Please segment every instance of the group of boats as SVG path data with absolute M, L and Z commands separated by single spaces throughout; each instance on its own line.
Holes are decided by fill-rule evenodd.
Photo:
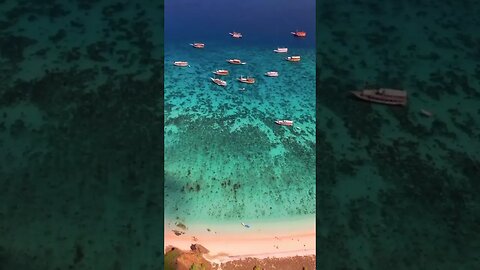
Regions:
M 377 89 L 364 89 L 357 91 L 351 91 L 351 94 L 357 98 L 364 101 L 389 105 L 394 105 L 407 106 L 407 92 L 403 90 L 392 89 L 388 88 L 379 88 Z M 242 83 L 249 84 L 253 84 L 256 82 L 255 78 L 249 76 L 245 77 L 243 75 L 236 79 Z M 210 77 L 212 82 L 220 86 L 227 86 L 227 82 L 219 78 Z M 222 69 L 218 69 L 212 73 L 218 76 L 227 76 L 230 74 L 228 70 Z M 293 120 L 276 120 L 275 123 L 284 126 L 293 126 Z M 297 62 L 301 61 L 301 57 L 297 55 L 285 57 L 285 60 L 292 62 Z M 237 59 L 228 59 L 227 62 L 233 65 L 244 65 L 247 63 Z M 296 31 L 290 33 L 296 37 L 306 37 L 306 32 L 302 31 Z M 270 77 L 278 77 L 280 74 L 276 71 L 268 71 L 263 75 Z M 185 61 L 177 61 L 173 64 L 180 67 L 185 67 L 189 66 L 189 63 Z M 288 53 L 288 48 L 284 47 L 279 47 L 273 51 L 276 53 Z M 191 46 L 198 49 L 206 48 L 204 43 L 192 43 Z M 230 35 L 234 38 L 243 38 L 242 34 L 238 32 L 231 32 Z M 422 108 L 421 113 L 426 116 L 430 117 L 434 114 Z M 241 90 L 245 90 L 245 88 L 241 88 Z
M 306 37 L 306 32 L 304 31 L 300 31 L 296 30 L 296 31 L 290 33 L 293 35 L 297 37 Z M 234 38 L 241 38 L 244 36 L 241 33 L 237 32 L 233 31 L 235 32 L 228 33 Z
M 257 81 L 254 77 L 241 75 L 237 80 L 238 82 L 248 84 L 253 84 Z M 217 85 L 225 87 L 227 86 L 227 82 L 219 78 L 210 77 L 211 81 Z M 275 123 L 279 125 L 288 126 L 293 126 L 293 120 L 276 120 Z M 219 69 L 215 71 L 212 73 L 219 76 L 227 76 L 231 73 L 225 69 Z M 237 59 L 227 59 L 226 62 L 233 65 L 244 65 L 247 63 Z M 286 61 L 293 62 L 297 62 L 301 61 L 301 57 L 298 55 L 293 55 L 285 58 Z M 299 30 L 290 33 L 295 37 L 303 38 L 307 35 L 305 31 L 297 31 Z M 176 61 L 172 64 L 179 67 L 190 67 L 189 63 L 186 61 Z M 205 49 L 205 43 L 195 42 L 190 44 L 193 48 L 200 49 Z M 279 48 L 272 50 L 276 53 L 288 53 L 288 47 L 277 47 Z M 278 71 L 267 71 L 264 75 L 268 77 L 278 77 L 279 75 Z M 238 39 L 243 37 L 242 33 L 234 31 L 228 34 L 233 38 Z M 241 88 L 241 90 L 245 90 L 245 88 Z

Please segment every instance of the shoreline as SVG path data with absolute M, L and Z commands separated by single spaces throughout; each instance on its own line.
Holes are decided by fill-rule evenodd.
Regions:
M 299 256 L 315 256 L 316 240 L 315 221 L 314 214 L 296 218 L 294 217 L 287 220 L 260 220 L 250 223 L 251 228 L 246 228 L 242 226 L 240 222 L 210 223 L 212 224 L 201 223 L 188 226 L 174 221 L 165 220 L 164 243 L 164 250 L 174 247 L 184 250 L 189 250 L 192 244 L 201 244 L 211 251 L 203 257 L 212 263 L 219 264 L 249 258 L 263 259 L 268 258 L 283 258 Z

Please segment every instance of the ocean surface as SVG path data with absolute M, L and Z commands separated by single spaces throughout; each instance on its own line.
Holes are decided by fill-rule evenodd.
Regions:
M 367 0 L 363 1 L 320 1 L 317 5 L 317 128 L 317 261 L 322 269 L 463 269 L 480 269 L 480 118 L 480 34 L 478 30 L 480 6 L 479 1 L 386 1 Z M 349 92 L 366 86 L 405 89 L 409 99 L 407 107 L 391 107 L 366 103 L 352 98 Z M 422 108 L 433 113 L 432 118 L 421 114 Z
M 218 224 L 222 222 L 246 222 L 269 219 L 281 220 L 315 213 L 315 7 L 314 1 L 216 1 L 205 1 L 198 3 L 194 1 L 181 0 L 165 2 L 165 218 L 168 223 L 197 224 Z M 223 77 L 229 84 L 225 87 L 218 86 L 211 82 L 212 72 L 218 69 L 229 69 L 230 75 Z M 256 77 L 256 84 L 246 85 L 235 80 L 242 75 Z M 295 121 L 294 128 L 275 125 L 277 119 L 290 119 Z M 229 64 L 225 60 L 238 57 L 248 64 L 239 66 Z M 298 29 L 307 31 L 307 37 L 299 39 L 289 33 Z M 287 62 L 285 56 L 300 55 L 303 61 L 297 63 Z M 279 46 L 286 46 L 290 49 L 288 54 L 277 54 L 272 51 Z M 189 61 L 190 67 L 181 68 L 173 65 L 173 61 Z M 271 70 L 279 71 L 279 78 L 265 77 L 264 73 Z M 188 44 L 201 41 L 206 44 L 204 49 L 195 49 Z M 244 35 L 242 39 L 233 39 L 228 33 L 236 30 Z
M 59 0 L 34 1 L 0 0 L 0 270 L 102 269 L 163 269 L 163 142 L 162 133 L 163 5 L 161 1 Z

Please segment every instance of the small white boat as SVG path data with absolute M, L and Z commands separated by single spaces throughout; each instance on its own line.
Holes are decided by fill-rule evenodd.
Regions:
M 247 63 L 245 62 L 240 61 L 242 60 L 236 59 L 230 59 L 225 61 L 229 62 L 227 63 L 233 64 L 240 65 L 244 65 Z
M 237 78 L 238 81 L 244 83 L 250 84 L 254 84 L 255 83 L 255 79 L 252 77 L 243 77 L 243 75 L 239 78 Z
M 206 46 L 205 45 L 204 43 L 194 43 L 189 45 L 193 46 L 191 47 L 202 49 Z
M 266 72 L 265 75 L 265 76 L 272 77 L 278 77 L 278 75 L 279 75 L 277 71 L 268 71 L 270 72 Z
M 232 33 L 228 33 L 234 38 L 241 38 L 244 36 L 240 33 L 238 32 L 230 32 Z
M 276 120 L 275 123 L 279 125 L 286 126 L 293 126 L 293 121 L 291 120 Z
M 279 53 L 286 53 L 288 52 L 288 48 L 284 48 L 286 47 L 280 48 L 280 47 L 276 49 L 275 48 L 274 52 Z
M 229 75 L 229 71 L 227 70 L 219 69 L 221 70 L 217 70 L 214 72 L 213 73 L 220 76 L 224 76 Z
M 242 222 L 242 224 L 241 222 L 242 226 L 244 226 L 246 228 L 250 228 L 251 226 Z
M 291 57 L 287 57 L 286 60 L 292 62 L 298 62 L 302 59 L 301 58 L 300 56 L 289 56 Z
M 189 63 L 185 61 L 177 61 L 173 63 L 175 64 L 173 65 L 181 67 L 185 67 L 189 66 Z
M 226 86 L 227 84 L 227 82 L 217 78 L 210 78 L 214 83 L 220 86 Z

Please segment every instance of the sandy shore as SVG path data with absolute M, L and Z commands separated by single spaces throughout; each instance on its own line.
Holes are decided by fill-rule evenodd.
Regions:
M 192 244 L 199 243 L 208 248 L 211 251 L 203 256 L 211 262 L 218 264 L 245 258 L 256 258 L 260 259 L 269 258 L 281 258 L 299 256 L 315 255 L 315 220 L 314 216 L 308 216 L 294 219 L 278 221 L 273 220 L 263 221 L 255 221 L 248 224 L 252 227 L 248 228 L 243 227 L 240 222 L 215 224 L 186 224 L 165 220 L 165 238 L 164 247 L 173 246 L 185 250 L 189 250 Z

